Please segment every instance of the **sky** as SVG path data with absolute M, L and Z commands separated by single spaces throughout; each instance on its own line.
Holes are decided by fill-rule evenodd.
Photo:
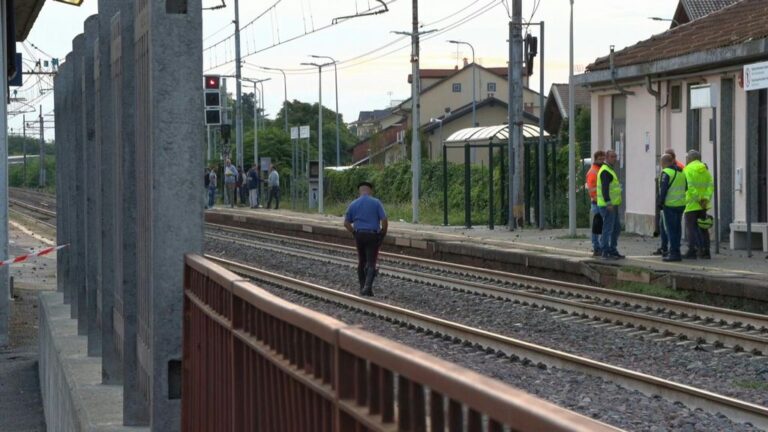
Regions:
M 312 55 L 330 56 L 338 61 L 338 103 L 345 122 L 355 121 L 360 111 L 388 107 L 391 101 L 407 99 L 411 94 L 407 78 L 411 70 L 409 38 L 391 32 L 412 30 L 412 0 L 387 0 L 389 12 L 350 19 L 331 26 L 334 18 L 382 8 L 376 0 L 247 0 L 240 3 L 241 47 L 244 63 L 242 77 L 270 80 L 263 83 L 266 114 L 273 119 L 284 98 L 283 74 L 260 67 L 282 68 L 286 71 L 288 99 L 316 103 L 319 89 L 317 68 L 300 63 L 324 61 L 308 57 Z M 507 44 L 509 16 L 504 2 L 500 0 L 419 0 L 420 32 L 434 31 L 422 36 L 420 62 L 422 68 L 452 68 L 473 56 L 469 47 L 450 44 L 446 40 L 462 40 L 474 45 L 476 63 L 489 67 L 505 67 L 508 56 Z M 574 63 L 577 74 L 598 57 L 606 55 L 613 44 L 617 50 L 667 30 L 669 22 L 650 21 L 649 17 L 672 18 L 678 0 L 574 0 Z M 26 42 L 17 48 L 25 57 L 43 60 L 63 59 L 71 49 L 71 40 L 82 31 L 84 19 L 97 12 L 97 0 L 85 0 L 80 8 L 47 0 Z M 523 15 L 526 22 L 545 22 L 545 93 L 551 84 L 567 82 L 569 71 L 569 0 L 523 0 Z M 234 0 L 224 0 L 226 8 L 203 11 L 204 73 L 234 75 Z M 30 76 L 17 94 L 36 108 L 41 104 L 44 114 L 53 112 L 52 79 Z M 335 108 L 333 67 L 326 67 L 322 75 L 322 94 L 324 107 Z M 22 126 L 22 114 L 9 118 L 11 133 L 19 133 Z M 535 61 L 536 74 L 531 78 L 531 88 L 539 90 L 538 56 Z M 20 103 L 13 103 L 9 109 L 12 113 L 33 109 Z M 203 7 L 221 6 L 223 0 L 203 0 Z M 228 79 L 228 92 L 234 93 L 235 79 Z M 537 37 L 539 28 L 531 25 L 527 30 Z M 252 85 L 244 83 L 244 92 L 252 92 Z

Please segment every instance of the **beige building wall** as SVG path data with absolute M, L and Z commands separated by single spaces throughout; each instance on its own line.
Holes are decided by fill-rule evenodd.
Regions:
M 655 196 L 654 179 L 657 174 L 657 165 L 655 145 L 655 100 L 642 85 L 625 88 L 635 93 L 627 97 L 627 114 L 625 144 L 626 160 L 626 177 L 624 187 L 626 191 L 626 212 L 625 223 L 627 231 L 648 235 L 652 233 L 655 210 Z M 733 190 L 720 190 L 720 197 L 733 193 L 734 221 L 744 221 L 746 217 L 745 169 L 747 161 L 746 148 L 746 93 L 738 84 L 737 77 L 733 74 L 701 75 L 688 79 L 680 79 L 661 82 L 661 95 L 662 105 L 666 102 L 670 84 L 682 86 L 681 110 L 673 111 L 670 104 L 663 108 L 661 114 L 661 152 L 670 147 L 674 149 L 679 159 L 684 162 L 687 149 L 687 130 L 688 84 L 719 83 L 722 77 L 732 78 L 736 81 L 734 100 L 734 147 L 732 160 L 725 160 L 719 155 L 719 168 L 732 163 L 734 177 L 738 169 L 742 171 L 742 180 L 739 186 L 735 177 Z M 611 141 L 612 111 L 612 95 L 616 91 L 605 90 L 592 92 L 591 108 L 592 152 L 614 147 Z M 712 117 L 712 109 L 702 109 L 700 116 L 700 148 L 703 162 L 713 168 L 713 143 L 710 136 L 709 124 Z M 722 119 L 718 110 L 717 127 L 718 155 L 722 154 L 719 147 Z

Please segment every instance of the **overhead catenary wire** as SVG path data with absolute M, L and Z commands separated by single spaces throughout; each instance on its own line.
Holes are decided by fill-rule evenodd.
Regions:
M 386 57 L 404 49 L 410 48 L 410 42 L 405 43 L 380 55 L 370 58 L 364 58 L 387 49 L 406 39 L 410 40 L 409 36 L 401 36 L 380 46 L 355 56 L 338 62 L 338 70 L 343 70 L 355 67 Z M 484 4 L 479 8 L 464 16 L 422 39 L 424 41 L 431 39 L 452 30 L 473 20 L 488 12 L 501 3 L 497 0 L 493 0 Z M 290 75 L 308 75 L 316 73 L 315 68 L 280 68 Z M 458 11 L 452 13 L 446 17 L 441 18 L 423 26 L 430 26 L 435 23 L 444 21 L 449 17 L 454 17 L 468 8 L 464 7 Z M 249 65 L 255 68 L 261 69 L 261 66 L 245 61 L 245 65 Z M 265 71 L 265 73 L 275 73 L 270 71 Z M 480 2 L 476 0 L 473 5 Z

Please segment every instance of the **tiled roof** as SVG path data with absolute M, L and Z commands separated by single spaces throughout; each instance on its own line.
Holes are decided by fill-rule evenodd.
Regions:
M 738 0 L 680 0 L 680 4 L 684 9 L 690 21 L 697 20 L 726 7 L 738 2 Z
M 456 74 L 461 71 L 457 68 L 452 69 L 420 69 L 420 79 L 444 79 Z M 503 78 L 507 77 L 507 67 L 487 67 L 486 70 Z M 408 83 L 412 83 L 412 74 L 408 74 Z M 460 69 L 462 70 L 472 65 L 471 63 Z M 478 64 L 479 68 L 484 66 Z
M 742 0 L 702 18 L 674 28 L 615 53 L 614 62 L 616 67 L 628 66 L 677 57 L 683 55 L 736 45 L 768 37 L 768 0 Z M 587 67 L 587 71 L 592 71 L 610 69 L 609 57 L 605 56 L 598 59 Z
M 360 111 L 357 123 L 374 122 L 380 120 L 385 117 L 392 113 L 392 108 L 387 109 L 368 111 Z
M 547 105 L 551 101 L 558 104 L 558 107 L 563 115 L 567 119 L 569 103 L 569 88 L 568 84 L 553 84 L 551 90 L 550 95 L 547 99 Z M 591 95 L 589 91 L 586 87 L 576 85 L 574 89 L 575 101 L 575 107 L 577 108 L 586 106 L 589 107 L 591 103 Z

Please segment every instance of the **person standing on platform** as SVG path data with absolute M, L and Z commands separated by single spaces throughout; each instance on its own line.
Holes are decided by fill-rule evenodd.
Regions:
M 711 208 L 711 200 L 714 190 L 713 178 L 706 165 L 702 162 L 700 153 L 695 150 L 690 150 L 687 155 L 687 164 L 684 171 L 687 183 L 685 213 L 685 220 L 689 243 L 689 249 L 683 258 L 690 259 L 711 259 L 710 248 L 709 228 L 711 227 L 711 220 L 707 215 L 707 210 Z
M 593 154 L 593 163 L 586 176 L 586 187 L 589 193 L 591 204 L 590 215 L 591 225 L 593 228 L 591 236 L 593 248 L 593 256 L 601 256 L 600 238 L 600 234 L 595 232 L 595 223 L 602 227 L 602 221 L 597 204 L 597 191 L 598 173 L 605 160 L 605 151 L 599 150 Z
M 373 185 L 368 182 L 361 182 L 358 186 L 359 197 L 350 204 L 346 211 L 344 225 L 347 230 L 353 234 L 356 244 L 358 256 L 358 266 L 357 270 L 360 289 L 360 294 L 364 296 L 373 296 L 372 285 L 376 275 L 376 262 L 379 250 L 388 229 L 388 220 L 382 204 L 378 199 L 372 197 Z
M 279 174 L 276 169 L 275 165 L 270 165 L 270 172 L 268 177 L 269 195 L 266 209 L 269 209 L 271 206 L 272 200 L 275 199 L 275 209 L 279 209 L 279 201 L 280 185 Z
M 661 238 L 661 246 L 651 254 L 653 255 L 666 257 L 669 252 L 669 247 L 668 230 L 664 225 L 665 220 L 664 219 L 663 213 L 660 209 L 664 202 L 660 197 L 659 193 L 661 189 L 661 172 L 657 178 L 656 199 L 657 210 L 656 215 L 656 228 L 654 232 L 654 237 L 659 234 Z M 665 150 L 665 154 L 671 156 L 673 164 L 681 173 L 686 165 L 677 160 L 674 149 L 669 148 Z
M 258 208 L 259 204 L 259 196 L 258 194 L 261 181 L 256 165 L 252 165 L 247 174 L 247 179 L 249 194 L 249 200 L 250 208 Z
M 249 195 L 248 190 L 247 172 L 241 166 L 238 170 L 240 179 L 240 196 L 241 204 L 245 205 L 248 200 Z
M 224 171 L 225 195 L 226 200 L 224 205 L 229 205 L 230 207 L 234 207 L 235 201 L 235 190 L 237 178 L 238 173 L 236 168 L 231 164 L 231 160 L 227 159 Z
M 204 170 L 204 208 L 208 210 L 208 203 L 209 199 L 208 195 L 208 191 L 210 183 L 210 179 L 209 174 L 210 172 L 207 166 Z
M 600 214 L 603 219 L 603 228 L 601 236 L 601 259 L 610 260 L 622 259 L 626 257 L 620 254 L 617 249 L 618 238 L 621 231 L 621 227 L 619 217 L 619 207 L 622 203 L 622 186 L 613 166 L 617 163 L 617 154 L 613 149 L 606 151 L 606 159 L 598 174 L 597 189 L 597 203 Z
M 663 257 L 663 261 L 668 262 L 682 261 L 680 247 L 682 232 L 682 219 L 686 204 L 686 179 L 682 169 L 676 164 L 673 156 L 668 153 L 661 156 L 660 163 L 662 170 L 660 178 L 658 210 L 662 212 L 662 226 L 669 243 L 668 253 Z
M 216 194 L 217 188 L 217 177 L 215 167 L 211 167 L 211 168 L 208 174 L 209 183 L 208 184 L 208 208 L 213 208 L 215 203 Z

